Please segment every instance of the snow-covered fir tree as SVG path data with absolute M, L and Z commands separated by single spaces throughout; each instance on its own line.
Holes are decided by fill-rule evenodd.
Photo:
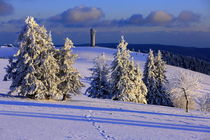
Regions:
M 145 64 L 144 72 L 144 76 L 143 80 L 147 87 L 148 91 L 146 98 L 147 96 L 147 100 L 148 104 L 154 104 L 157 102 L 155 101 L 156 95 L 155 97 L 156 89 L 156 82 L 155 77 L 156 79 L 155 69 L 156 69 L 154 61 L 154 55 L 152 50 L 150 50 L 149 53 L 147 60 Z
M 109 78 L 110 70 L 108 64 L 106 62 L 106 58 L 104 53 L 103 53 L 95 59 L 94 63 L 94 67 L 90 69 L 92 72 L 92 74 L 90 86 L 86 91 L 86 93 L 89 97 L 96 98 L 101 98 L 105 99 L 106 98 L 110 98 L 110 87 Z
M 156 78 L 156 85 L 157 89 L 156 92 L 155 96 L 156 94 L 156 98 L 155 100 L 157 101 L 156 104 L 168 106 L 173 106 L 170 96 L 170 95 L 167 91 L 166 86 L 168 82 L 167 80 L 166 73 L 166 63 L 163 61 L 161 52 L 159 50 L 158 53 L 156 57 L 155 58 L 155 62 L 154 60 L 156 68 L 155 70 Z
M 142 75 L 141 75 L 139 67 L 136 67 L 133 60 L 130 60 L 130 51 L 126 49 L 128 44 L 124 39 L 124 37 L 123 36 L 120 43 L 119 43 L 117 52 L 114 57 L 114 59 L 112 63 L 112 72 L 111 76 L 112 82 L 112 99 L 117 100 L 128 101 L 133 102 L 144 103 L 146 104 L 147 103 L 146 99 L 147 89 L 142 80 Z
M 153 51 L 151 50 L 150 49 L 149 53 L 146 64 L 145 63 L 144 77 L 144 81 L 148 89 L 147 100 L 148 104 L 163 105 L 168 106 L 172 106 L 172 102 L 171 101 L 168 93 L 166 92 L 165 85 L 167 82 L 166 76 L 165 73 L 166 72 L 165 63 L 162 59 L 161 53 L 159 50 L 157 57 L 154 57 Z
M 79 73 L 73 66 L 74 62 L 75 64 L 75 60 L 77 57 L 77 55 L 73 54 L 72 53 L 73 43 L 68 37 L 67 39 L 66 37 L 64 46 L 59 50 L 57 52 L 56 58 L 57 57 L 60 68 L 58 76 L 60 80 L 60 83 L 58 84 L 58 88 L 63 98 L 62 100 L 64 100 L 69 99 L 71 95 L 78 94 L 80 93 L 80 89 L 83 85 L 81 81 L 80 82 L 81 77 Z
M 14 78 L 16 76 L 15 72 L 16 64 L 17 64 L 16 60 L 12 57 L 10 57 L 9 60 L 9 65 L 7 65 L 6 69 L 5 67 L 6 71 L 6 75 L 5 75 L 3 80 L 5 81 L 9 81 L 9 80 Z
M 134 93 L 132 94 L 136 96 L 135 97 L 133 101 L 134 102 L 147 104 L 146 95 L 147 97 L 147 88 L 145 84 L 142 79 L 143 77 L 140 67 L 140 65 L 135 66 L 133 58 L 132 59 L 130 67 L 131 69 L 130 68 L 129 76 L 134 85 L 132 93 Z
M 47 99 L 54 98 L 53 95 L 56 95 L 59 91 L 57 88 L 57 84 L 59 79 L 56 75 L 59 70 L 59 66 L 56 59 L 54 57 L 54 49 L 52 41 L 51 36 L 44 27 L 45 26 L 40 27 L 35 21 L 33 17 L 28 17 L 25 21 L 26 24 L 19 36 L 20 43 L 18 52 L 15 56 L 14 61 L 11 63 L 9 72 L 7 77 L 11 79 L 12 83 L 10 89 L 11 89 L 10 93 L 16 92 L 17 94 L 33 98 L 40 99 Z

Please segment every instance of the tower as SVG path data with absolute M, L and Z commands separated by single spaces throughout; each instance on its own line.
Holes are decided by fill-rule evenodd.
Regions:
M 90 30 L 90 38 L 91 36 L 90 44 L 93 48 L 94 47 L 96 43 L 96 30 L 92 28 Z

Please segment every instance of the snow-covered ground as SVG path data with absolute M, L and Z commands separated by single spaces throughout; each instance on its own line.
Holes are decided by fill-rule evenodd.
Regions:
M 0 59 L 0 140 L 37 140 L 41 139 L 46 140 L 68 140 L 66 139 L 77 140 L 137 140 L 141 139 L 146 140 L 168 140 L 172 139 L 181 140 L 190 139 L 206 140 L 210 140 L 210 114 L 198 111 L 191 111 L 185 114 L 184 110 L 175 108 L 160 106 L 148 105 L 131 103 L 89 98 L 83 95 L 73 97 L 72 101 L 68 102 L 42 101 L 37 101 L 16 97 L 8 96 L 7 93 L 9 89 L 10 82 L 6 82 L 2 81 L 5 72 L 4 68 L 8 63 L 8 59 Z M 86 87 L 82 89 L 83 93 L 88 86 L 89 82 L 86 77 L 90 76 L 90 71 L 87 69 L 92 67 L 93 59 L 101 53 L 105 53 L 109 62 L 113 59 L 113 54 L 117 50 L 97 47 L 96 48 L 84 47 L 78 47 L 73 50 L 74 53 L 78 54 L 78 59 L 75 66 L 80 72 L 83 77 L 83 81 L 86 85 Z M 190 71 L 190 72 L 201 77 L 202 88 L 198 90 L 198 94 L 210 94 L 210 76 Z M 142 69 L 146 58 L 145 54 L 132 53 L 132 55 L 136 61 L 140 64 Z M 184 69 L 171 66 L 167 66 L 167 74 L 169 78 L 175 73 Z M 6 57 L 10 56 L 16 51 L 12 48 L 4 48 L 4 54 L 1 47 L 0 49 L 0 58 L 2 54 Z
M 0 58 L 7 58 L 11 56 L 13 56 L 13 54 L 15 54 L 17 52 L 18 48 L 14 47 L 0 46 Z

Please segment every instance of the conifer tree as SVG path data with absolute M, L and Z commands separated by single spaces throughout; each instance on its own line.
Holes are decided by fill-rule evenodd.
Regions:
M 117 48 L 117 52 L 114 57 L 114 59 L 112 63 L 112 71 L 111 75 L 112 83 L 112 98 L 117 100 L 118 98 L 119 100 L 119 95 L 121 95 L 124 90 L 125 92 L 125 90 L 121 88 L 128 88 L 122 86 L 126 84 L 126 78 L 128 78 L 125 74 L 125 67 L 129 65 L 130 52 L 126 48 L 128 44 L 129 43 L 125 42 L 123 35 L 121 38 L 121 42 L 119 44 Z M 124 76 L 125 78 L 122 77 Z
M 109 75 L 110 71 L 108 66 L 106 62 L 106 58 L 104 53 L 103 53 L 95 59 L 94 64 L 94 68 L 91 68 L 92 74 L 91 80 L 92 80 L 90 85 L 92 85 L 86 90 L 86 94 L 90 97 L 95 98 L 101 98 L 105 99 L 106 98 L 110 98 L 110 90 Z
M 80 80 L 81 78 L 81 77 L 78 71 L 72 66 L 75 62 L 75 60 L 77 57 L 77 55 L 73 54 L 72 53 L 73 43 L 69 38 L 66 38 L 64 46 L 57 52 L 57 56 L 56 56 L 58 60 L 60 68 L 58 76 L 60 80 L 60 82 L 58 85 L 58 87 L 63 98 L 62 100 L 64 100 L 69 99 L 71 95 L 78 94 L 80 93 L 80 89 L 83 85 Z
M 128 43 L 125 41 L 123 37 L 122 37 L 121 41 L 118 46 L 118 50 L 114 57 L 114 59 L 112 63 L 112 72 L 111 76 L 112 82 L 112 98 L 116 100 L 128 101 L 132 102 L 147 103 L 145 98 L 147 91 L 146 87 L 141 79 L 141 75 L 139 69 L 136 67 L 135 67 L 133 59 L 131 62 L 130 57 L 130 52 L 127 48 Z
M 6 69 L 5 67 L 6 71 L 6 75 L 5 75 L 3 80 L 6 81 L 8 81 L 12 79 L 16 76 L 16 74 L 14 70 L 16 66 L 17 63 L 13 57 L 10 57 L 9 60 L 9 65 L 7 65 Z
M 155 58 L 154 63 L 155 61 L 156 70 L 155 70 L 157 82 L 158 86 L 163 86 L 166 82 L 167 84 L 167 79 L 165 74 L 166 72 L 166 65 L 165 67 L 166 63 L 162 60 L 162 56 L 161 51 L 158 51 L 158 53 L 156 57 Z
M 20 45 L 17 53 L 13 62 L 11 61 L 10 69 L 6 77 L 11 79 L 12 83 L 10 89 L 11 89 L 10 93 L 16 92 L 17 94 L 33 98 L 40 99 L 48 99 L 52 98 L 52 95 L 60 91 L 57 88 L 57 83 L 59 80 L 56 74 L 59 69 L 56 59 L 54 57 L 54 49 L 51 37 L 51 35 L 47 33 L 46 29 L 43 26 L 41 27 L 36 23 L 33 17 L 28 17 L 25 21 L 26 24 L 19 36 Z
M 144 78 L 143 79 L 145 84 L 146 84 L 148 91 L 147 96 L 147 100 L 148 104 L 155 104 L 155 100 L 156 96 L 155 98 L 156 88 L 156 82 L 155 77 L 156 79 L 155 71 L 156 67 L 154 61 L 154 55 L 152 50 L 150 50 L 149 53 L 147 60 L 145 64 L 144 74 Z
M 168 92 L 167 94 L 166 85 L 168 83 L 166 75 L 166 65 L 165 67 L 166 63 L 162 60 L 162 55 L 160 51 L 158 51 L 158 55 L 155 58 L 155 64 L 156 68 L 155 72 L 156 76 L 156 85 L 157 89 L 156 94 L 156 100 L 157 100 L 156 104 L 168 106 L 173 106 L 172 103 L 171 98 L 170 100 L 170 95 Z
M 148 104 L 163 105 L 168 106 L 172 106 L 172 102 L 171 101 L 168 93 L 166 92 L 165 85 L 167 82 L 167 81 L 165 73 L 166 72 L 165 67 L 165 63 L 162 59 L 160 51 L 158 52 L 158 56 L 154 58 L 154 55 L 152 50 L 150 50 L 149 53 L 147 61 L 145 65 L 144 76 L 144 81 L 148 89 L 147 100 Z
M 132 102 L 142 103 L 147 104 L 146 98 L 147 94 L 147 88 L 142 79 L 143 77 L 140 67 L 140 65 L 135 65 L 134 62 L 133 58 L 132 58 L 130 66 L 130 69 L 129 76 L 134 85 L 132 89 L 133 89 L 131 93 L 129 94 L 133 94 L 134 98 L 133 98 Z

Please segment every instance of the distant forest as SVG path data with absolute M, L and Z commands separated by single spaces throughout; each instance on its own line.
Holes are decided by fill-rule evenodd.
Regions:
M 149 49 L 152 49 L 156 54 L 158 50 L 162 50 L 161 51 L 163 55 L 163 58 L 166 62 L 167 64 L 180 67 L 187 69 L 210 75 L 210 48 L 199 48 L 187 47 L 173 46 L 167 45 L 147 44 L 129 44 L 127 48 L 133 51 L 147 53 L 149 52 Z M 117 44 L 115 43 L 100 43 L 102 44 L 97 44 L 97 46 L 112 48 L 116 48 Z M 83 44 L 82 46 L 87 46 L 87 44 Z
M 163 54 L 163 58 L 166 62 L 167 64 L 180 67 L 187 69 L 188 69 L 202 73 L 210 75 L 210 62 L 205 61 L 194 57 L 181 55 L 178 54 L 174 54 L 170 52 L 164 51 L 161 53 Z

